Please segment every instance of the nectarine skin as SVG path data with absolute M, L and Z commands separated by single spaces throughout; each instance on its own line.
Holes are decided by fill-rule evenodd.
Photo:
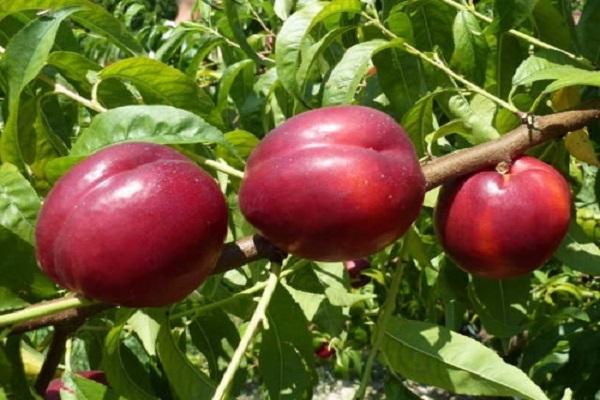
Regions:
M 456 180 L 443 186 L 435 211 L 435 225 L 437 235 L 448 256 L 465 271 L 487 278 L 509 278 L 525 274 L 541 266 L 552 256 L 567 232 L 570 218 L 570 193 L 568 184 L 558 171 L 549 165 L 532 157 L 525 156 L 514 160 L 506 174 L 502 174 L 493 169 L 481 171 Z
M 375 109 L 359 106 L 334 106 L 305 112 L 290 119 L 269 133 L 255 149 L 249 159 L 239 195 L 241 210 L 250 223 L 277 246 L 292 254 L 313 260 L 338 261 L 359 258 L 377 251 L 399 238 L 416 218 L 423 202 L 425 183 L 412 143 L 404 131 L 391 117 Z
M 47 197 L 40 214 L 36 231 L 37 255 L 41 268 L 60 285 L 91 298 L 105 302 L 135 307 L 166 305 L 180 300 L 196 288 L 212 271 L 222 248 L 227 229 L 227 208 L 224 197 L 213 179 L 192 162 L 174 150 L 165 146 L 146 143 L 125 143 L 103 149 L 77 165 L 58 181 Z

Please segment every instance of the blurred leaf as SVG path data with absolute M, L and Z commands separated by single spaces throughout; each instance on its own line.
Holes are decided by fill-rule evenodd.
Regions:
M 216 387 L 214 383 L 206 374 L 190 363 L 188 359 L 176 343 L 177 340 L 173 335 L 168 317 L 162 316 L 156 320 L 161 325 L 156 344 L 158 355 L 164 370 L 174 391 L 180 399 L 203 399 L 211 397 Z
M 533 11 L 533 16 L 540 40 L 553 45 L 565 50 L 571 50 L 573 42 L 570 33 L 570 28 L 565 17 L 561 13 L 555 6 L 552 0 L 538 0 Z
M 538 0 L 494 0 L 494 17 L 493 26 L 497 29 L 498 33 L 502 33 L 519 26 L 526 20 L 531 17 L 534 9 Z
M 145 400 L 154 400 L 157 398 L 150 394 L 146 386 L 148 385 L 140 386 L 145 381 L 140 379 L 139 375 L 132 375 L 136 370 L 128 363 L 128 359 L 124 356 L 128 353 L 125 347 L 121 342 L 121 333 L 125 325 L 125 322 L 133 311 L 123 310 L 121 318 L 122 322 L 115 325 L 106 336 L 104 346 L 103 361 L 103 368 L 112 387 L 119 393 L 130 399 Z
M 386 328 L 382 349 L 382 355 L 389 365 L 404 377 L 424 384 L 436 386 L 458 394 L 498 396 L 514 396 L 536 400 L 548 400 L 543 392 L 519 369 L 504 362 L 495 352 L 476 341 L 439 326 L 423 322 L 393 318 Z
M 223 135 L 218 129 L 206 123 L 202 118 L 189 112 L 172 107 L 155 105 L 156 106 L 127 106 L 114 109 L 97 115 L 92 121 L 89 127 L 84 130 L 74 143 L 71 152 L 71 156 L 86 156 L 104 147 L 115 143 L 127 141 L 144 141 L 163 144 L 174 144 L 197 143 L 207 144 L 224 143 Z
M 215 380 L 220 379 L 222 374 L 220 370 L 230 363 L 230 357 L 229 350 L 237 348 L 240 338 L 236 327 L 226 313 L 220 310 L 214 310 L 209 313 L 196 317 L 189 326 L 191 340 L 195 347 L 203 354 L 207 361 L 211 378 Z
M 600 168 L 600 161 L 596 153 L 594 145 L 585 129 L 582 129 L 577 131 L 569 133 L 565 138 L 565 146 L 570 154 L 575 158 L 579 160 Z
M 16 167 L 5 163 L 0 166 L 0 225 L 17 235 L 27 242 L 33 245 L 34 239 L 35 224 L 38 212 L 41 205 L 40 199 L 31 185 L 20 173 Z
M 530 276 L 526 277 L 500 280 L 473 277 L 468 287 L 468 291 L 473 307 L 479 316 L 487 332 L 497 337 L 504 338 L 508 338 L 522 331 L 528 321 L 527 306 L 527 302 L 529 298 L 530 284 Z
M 314 359 L 311 336 L 307 328 L 307 322 L 301 310 L 284 287 L 278 285 L 266 313 L 269 323 L 268 329 L 263 330 L 259 356 L 259 369 L 265 385 L 267 388 L 271 399 L 307 399 L 312 396 Z
M 74 389 L 74 393 L 68 393 L 62 394 L 61 399 L 66 400 L 126 400 L 125 398 L 118 395 L 106 386 L 93 380 L 85 378 L 76 374 L 66 374 L 63 378 L 67 387 L 70 387 Z M 67 392 L 64 389 L 60 392 Z
M 8 107 L 9 116 L 0 139 L 0 158 L 5 162 L 11 162 L 21 169 L 25 167 L 21 147 L 21 140 L 18 128 L 20 101 L 21 94 L 25 87 L 39 74 L 46 62 L 60 25 L 63 20 L 79 9 L 71 7 L 49 15 L 42 16 L 34 20 L 12 37 L 0 62 L 0 70 L 8 76 L 8 96 L 9 100 Z M 0 4 L 0 16 L 4 13 Z
M 248 69 L 253 72 L 254 62 L 251 60 L 246 59 L 233 64 L 227 67 L 223 73 L 219 85 L 216 108 L 221 112 L 225 109 L 230 92 L 235 80 L 238 76 L 244 69 Z
M 235 40 L 250 59 L 254 60 L 258 65 L 261 61 L 257 54 L 247 42 L 247 34 L 241 25 L 237 9 L 236 1 L 232 0 L 223 0 L 222 3 L 227 21 L 233 33 Z
M 298 69 L 301 48 L 305 38 L 309 33 L 313 27 L 326 18 L 332 15 L 345 12 L 352 13 L 359 13 L 361 10 L 360 2 L 356 0 L 335 0 L 329 3 L 321 2 L 311 2 L 290 16 L 283 25 L 277 36 L 275 56 L 278 77 L 285 89 L 294 96 L 301 97 L 297 84 L 296 73 Z
M 4 343 L 0 343 L 0 388 L 2 388 L 9 399 L 28 400 L 32 400 L 36 398 L 27 382 L 20 353 L 21 335 L 14 335 L 8 337 Z
M 286 20 L 289 16 L 291 12 L 295 2 L 294 0 L 274 0 L 274 4 L 273 8 L 276 15 L 282 20 Z
M 371 58 L 375 54 L 389 47 L 397 47 L 401 46 L 402 41 L 388 41 L 380 39 L 377 39 L 357 44 L 348 49 L 341 60 L 332 71 L 325 85 L 323 97 L 323 106 L 350 104 L 353 99 L 359 84 L 367 72 Z
M 114 78 L 130 82 L 139 90 L 147 104 L 162 104 L 177 107 L 200 115 L 208 116 L 214 105 L 209 96 L 200 88 L 196 85 L 195 81 L 179 70 L 155 60 L 144 57 L 135 57 L 118 61 L 106 67 L 99 73 L 99 77 L 103 80 Z
M 574 86 L 591 86 L 600 87 L 600 71 L 590 71 L 579 69 L 575 70 L 563 71 L 563 74 L 552 83 L 546 87 L 545 92 L 549 93 L 565 87 Z
M 414 43 L 414 35 L 413 30 L 412 23 L 408 14 L 403 11 L 403 4 L 396 4 L 391 10 L 385 21 L 386 24 L 389 28 L 395 35 L 411 44 Z
M 142 53 L 143 49 L 133 36 L 132 34 L 128 32 L 125 26 L 102 7 L 87 0 L 13 0 L 0 2 L 0 20 L 4 15 L 29 10 L 36 10 L 58 9 L 62 7 L 75 6 L 84 8 L 72 17 L 80 24 L 94 32 L 110 38 L 114 43 L 122 49 L 132 54 Z
M 136 333 L 143 345 L 147 353 L 152 356 L 156 356 L 156 341 L 160 328 L 160 326 L 157 321 L 147 314 L 140 310 L 139 310 L 133 314 L 127 322 L 131 329 Z
M 434 131 L 434 125 L 433 102 L 434 94 L 423 97 L 416 102 L 413 107 L 406 112 L 402 118 L 401 124 L 407 132 L 414 146 L 418 156 L 421 157 L 425 154 L 425 137 L 430 133 Z
M 487 44 L 479 23 L 476 17 L 468 11 L 461 11 L 456 14 L 453 26 L 454 47 L 454 51 L 451 62 L 466 78 L 480 85 L 485 80 L 485 69 L 481 67 L 485 65 L 488 52 Z
M 600 248 L 590 239 L 587 236 L 576 223 L 575 221 L 572 221 L 565 238 L 556 252 L 555 257 L 562 261 L 566 265 L 581 272 L 593 275 L 600 275 Z
M 600 47 L 600 26 L 597 24 L 600 19 L 600 3 L 597 1 L 591 1 L 587 0 L 585 4 L 579 23 L 576 28 L 577 35 L 579 44 L 585 56 L 596 65 L 600 64 L 600 53 L 598 50 Z

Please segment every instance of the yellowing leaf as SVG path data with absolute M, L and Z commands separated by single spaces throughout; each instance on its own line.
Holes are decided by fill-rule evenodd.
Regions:
M 565 139 L 565 146 L 570 154 L 575 158 L 588 164 L 600 167 L 600 161 L 594 149 L 593 143 L 591 141 L 586 130 L 582 129 L 568 134 Z
M 581 96 L 579 88 L 575 86 L 571 86 L 557 90 L 552 96 L 552 107 L 555 112 L 558 112 L 567 110 L 572 109 L 578 105 L 581 101 Z

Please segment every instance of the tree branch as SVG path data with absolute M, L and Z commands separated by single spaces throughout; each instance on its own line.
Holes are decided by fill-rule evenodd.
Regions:
M 582 128 L 600 117 L 600 108 L 596 107 L 580 110 L 563 112 L 535 118 L 535 123 L 533 129 L 523 125 L 495 140 L 434 159 L 423 166 L 427 190 L 432 189 L 452 179 L 504 161 L 508 161 L 541 143 L 558 138 L 568 133 Z M 260 259 L 268 259 L 278 263 L 286 256 L 284 252 L 277 248 L 266 239 L 258 234 L 235 242 L 226 244 L 213 273 L 221 273 Z M 110 305 L 94 303 L 90 305 L 80 302 L 67 310 L 26 321 L 14 326 L 11 333 L 20 333 L 46 326 L 64 324 L 78 318 L 85 319 L 111 307 Z M 33 309 L 49 302 L 29 306 Z M 66 301 L 63 299 L 58 299 L 53 302 Z

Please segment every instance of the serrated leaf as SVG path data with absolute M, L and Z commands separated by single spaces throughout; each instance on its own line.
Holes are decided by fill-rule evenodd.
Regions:
M 573 220 L 565 237 L 565 238 L 556 252 L 555 257 L 571 268 L 588 274 L 597 276 L 600 275 L 600 247 L 590 239 Z
M 107 334 L 104 343 L 102 362 L 104 370 L 112 387 L 119 393 L 130 399 L 145 400 L 156 400 L 156 398 L 143 387 L 139 385 L 140 381 L 130 375 L 131 367 L 125 364 L 125 359 L 122 352 L 125 348 L 121 341 L 121 333 L 125 325 L 125 321 L 131 315 L 132 311 L 128 310 L 124 310 L 121 318 L 122 322 L 115 325 Z
M 271 399 L 307 399 L 311 397 L 313 384 L 312 370 L 314 366 L 314 357 L 312 349 L 312 340 L 307 327 L 307 322 L 301 310 L 284 287 L 278 286 L 275 291 L 266 313 L 269 323 L 268 329 L 263 330 L 259 358 L 259 370 L 269 393 Z
M 143 53 L 143 48 L 120 21 L 114 17 L 101 6 L 93 3 L 87 0 L 13 0 L 0 2 L 0 20 L 4 15 L 30 10 L 37 10 L 57 9 L 65 7 L 82 7 L 83 9 L 73 16 L 74 20 L 94 32 L 99 33 L 109 38 L 118 46 L 122 49 L 132 54 Z
M 485 68 L 481 67 L 485 65 L 488 52 L 487 44 L 478 20 L 474 15 L 467 11 L 461 11 L 456 14 L 453 26 L 454 52 L 451 61 L 452 65 L 456 66 L 458 70 L 470 80 L 481 85 L 485 78 Z
M 21 175 L 17 168 L 9 164 L 4 164 L 0 166 L 0 225 L 17 235 L 27 242 L 33 245 L 34 239 L 35 223 L 41 202 L 37 194 L 27 179 Z
M 499 396 L 514 396 L 535 400 L 549 400 L 542 390 L 531 381 L 524 372 L 516 367 L 506 363 L 493 351 L 477 341 L 430 323 L 393 318 L 386 327 L 382 348 L 382 354 L 387 363 L 404 377 L 424 384 L 436 386 L 457 394 Z
M 178 346 L 171 330 L 171 326 L 167 317 L 157 319 L 161 327 L 159 332 L 156 345 L 159 359 L 174 391 L 180 399 L 206 399 L 211 397 L 215 389 L 216 385 L 206 374 L 190 363 L 186 356 Z
M 54 42 L 57 32 L 62 21 L 79 9 L 71 7 L 52 14 L 39 17 L 28 24 L 12 37 L 0 62 L 0 69 L 8 78 L 8 107 L 9 115 L 0 139 L 0 158 L 5 162 L 11 162 L 22 170 L 25 165 L 21 148 L 18 124 L 19 118 L 20 98 L 23 90 L 40 72 L 46 63 L 49 54 Z M 0 6 L 0 14 L 2 14 L 2 6 Z
M 361 10 L 360 2 L 356 0 L 335 0 L 331 2 L 312 2 L 306 5 L 292 15 L 286 20 L 277 36 L 275 52 L 277 74 L 284 88 L 293 95 L 301 98 L 296 78 L 296 74 L 300 60 L 300 51 L 305 38 L 314 26 L 329 16 L 344 12 L 351 13 L 359 13 Z
M 481 278 L 473 277 L 468 287 L 469 296 L 473 307 L 480 317 L 485 328 L 492 335 L 503 338 L 508 338 L 522 331 L 528 321 L 527 314 L 527 302 L 529 298 L 530 284 L 530 276 L 526 277 L 502 280 Z
M 173 144 L 200 143 L 204 144 L 225 143 L 222 133 L 216 128 L 210 125 L 198 116 L 186 111 L 172 107 L 154 105 L 156 106 L 127 106 L 114 109 L 97 115 L 92 121 L 89 127 L 84 130 L 73 145 L 70 156 L 86 156 L 104 147 L 118 142 L 131 141 L 145 141 L 162 144 Z
M 330 76 L 325 85 L 323 97 L 323 106 L 350 104 L 353 99 L 359 84 L 367 72 L 371 58 L 377 53 L 387 48 L 394 47 L 401 47 L 402 41 L 400 40 L 388 41 L 380 39 L 375 39 L 370 41 L 357 44 L 347 49 L 340 61 L 331 72 Z
M 139 90 L 147 104 L 160 104 L 174 106 L 201 115 L 208 116 L 214 105 L 209 96 L 200 88 L 196 84 L 194 80 L 179 70 L 155 60 L 144 57 L 133 57 L 116 62 L 106 67 L 99 73 L 99 77 L 103 80 L 112 78 L 126 81 L 131 83 Z

